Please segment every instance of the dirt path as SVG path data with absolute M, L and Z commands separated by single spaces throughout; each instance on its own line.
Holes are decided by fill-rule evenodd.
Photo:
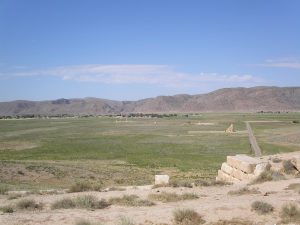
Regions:
M 246 126 L 248 131 L 250 144 L 252 149 L 254 152 L 256 157 L 258 157 L 262 156 L 262 153 L 260 148 L 254 135 L 249 121 L 246 121 Z

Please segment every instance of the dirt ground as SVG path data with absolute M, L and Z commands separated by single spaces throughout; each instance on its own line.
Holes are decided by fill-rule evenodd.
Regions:
M 259 224 L 272 225 L 277 224 L 280 219 L 280 210 L 282 206 L 288 203 L 300 204 L 300 194 L 294 190 L 288 190 L 287 187 L 291 184 L 300 183 L 300 178 L 294 179 L 268 182 L 249 186 L 249 188 L 257 188 L 259 192 L 255 194 L 235 195 L 229 195 L 227 192 L 237 190 L 247 185 L 242 183 L 220 187 L 211 187 L 177 188 L 165 187 L 153 189 L 149 186 L 127 187 L 125 191 L 92 192 L 68 193 L 47 195 L 33 194 L 21 198 L 33 199 L 44 204 L 43 210 L 27 211 L 17 211 L 13 213 L 4 213 L 0 214 L 0 224 L 13 225 L 38 225 L 42 224 L 49 225 L 59 224 L 72 225 L 81 219 L 86 219 L 94 223 L 101 224 L 114 225 L 119 224 L 120 218 L 124 217 L 128 218 L 136 224 L 173 224 L 173 212 L 177 209 L 193 209 L 202 215 L 207 224 L 220 220 L 228 220 L 236 218 L 253 222 L 252 224 Z M 167 192 L 186 193 L 195 193 L 200 197 L 197 199 L 167 203 L 155 202 L 156 205 L 148 207 L 133 207 L 112 205 L 107 208 L 94 210 L 80 209 L 51 209 L 51 204 L 60 199 L 67 197 L 73 198 L 77 196 L 90 194 L 100 198 L 108 199 L 111 197 L 119 197 L 132 194 L 139 196 L 142 199 L 147 199 L 149 194 L 156 193 L 160 193 L 163 191 Z M 255 201 L 263 201 L 271 204 L 276 209 L 272 213 L 265 215 L 260 215 L 251 210 L 251 204 Z M 17 203 L 21 199 L 8 200 L 8 195 L 0 195 L 0 206 L 11 205 Z

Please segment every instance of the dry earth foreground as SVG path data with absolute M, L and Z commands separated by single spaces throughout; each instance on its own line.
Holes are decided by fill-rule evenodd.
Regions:
M 300 152 L 294 152 L 254 158 L 245 155 L 227 156 L 227 162 L 223 164 L 216 181 L 210 183 L 206 182 L 180 185 L 159 185 L 114 187 L 96 191 L 84 191 L 82 187 L 72 190 L 55 190 L 41 191 L 37 193 L 22 191 L 1 191 L 0 200 L 1 211 L 0 224 L 14 225 L 25 224 L 68 224 L 72 225 L 95 224 L 120 225 L 143 224 L 161 224 L 194 225 L 201 224 L 222 225 L 231 224 L 235 225 L 258 224 L 300 224 L 300 181 L 298 177 L 300 168 Z M 233 183 L 226 182 L 231 180 Z

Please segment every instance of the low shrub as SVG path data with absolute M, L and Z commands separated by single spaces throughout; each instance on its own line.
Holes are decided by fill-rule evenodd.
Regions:
M 251 184 L 255 184 L 262 183 L 269 181 L 276 181 L 281 180 L 286 178 L 281 174 L 278 172 L 276 172 L 271 170 L 267 170 L 263 172 L 260 175 L 252 181 Z
M 102 185 L 101 184 L 97 184 L 88 182 L 78 182 L 74 184 L 70 187 L 69 192 L 70 193 L 77 192 L 94 191 L 100 191 L 102 187 Z
M 169 184 L 170 187 L 182 187 L 193 188 L 193 186 L 191 182 L 187 180 L 171 180 Z
M 0 208 L 0 210 L 4 213 L 13 213 L 14 211 L 13 207 L 11 206 L 4 206 Z
M 193 225 L 204 224 L 205 222 L 205 220 L 203 220 L 201 215 L 199 215 L 196 211 L 188 209 L 177 209 L 179 210 L 175 210 L 173 214 L 174 218 L 174 220 L 175 224 L 180 225 Z
M 141 206 L 152 206 L 156 204 L 148 200 L 143 200 L 138 197 L 139 196 L 133 195 L 123 195 L 123 197 L 114 197 L 109 199 L 109 203 L 117 205 L 128 206 L 132 206 L 136 207 Z
M 8 195 L 8 200 L 10 200 L 17 199 L 22 197 L 22 194 L 17 193 L 13 193 Z
M 127 188 L 119 187 L 111 187 L 107 189 L 109 190 L 107 191 L 125 191 L 126 189 Z
M 31 199 L 22 199 L 24 200 L 20 200 L 16 205 L 18 209 L 23 210 L 39 210 L 43 208 L 43 205 L 40 203 L 36 203 L 35 200 Z
M 253 202 L 251 206 L 252 210 L 253 210 L 259 214 L 266 214 L 270 213 L 274 211 L 274 207 L 268 203 L 260 201 L 257 201 Z
M 61 208 L 66 209 L 75 208 L 76 206 L 75 202 L 71 199 L 69 198 L 65 198 L 60 200 L 59 200 L 54 203 L 51 205 L 51 209 L 63 209 Z
M 0 183 L 0 194 L 3 195 L 7 194 L 7 193 L 9 190 L 8 186 L 4 185 L 1 185 Z
M 135 223 L 129 218 L 125 217 L 121 217 L 120 221 L 119 221 L 118 225 L 134 225 Z
M 273 158 L 272 161 L 274 163 L 278 163 L 282 162 L 282 159 L 277 158 Z
M 199 179 L 198 179 L 199 180 L 195 180 L 195 186 L 222 186 L 229 185 L 232 184 L 224 181 L 209 180 Z
M 220 220 L 216 222 L 208 224 L 211 225 L 253 225 L 257 223 L 255 223 L 244 219 L 234 218 L 230 220 Z
M 90 195 L 86 195 L 84 196 L 80 196 L 75 199 L 75 204 L 77 208 L 97 209 L 102 209 L 107 207 L 111 205 L 106 201 L 107 200 L 101 199 L 100 201 L 94 196 Z
M 86 195 L 84 196 L 78 196 L 77 198 L 73 199 L 69 198 L 65 198 L 57 201 L 51 205 L 51 209 L 64 209 L 77 208 L 96 209 L 101 209 L 106 208 L 111 205 L 104 199 L 99 200 L 94 196 L 90 195 Z
M 252 189 L 247 188 L 249 187 L 243 187 L 243 188 L 233 191 L 229 191 L 228 194 L 231 195 L 239 195 L 254 194 L 260 194 L 261 192 L 254 188 Z
M 199 197 L 196 194 L 192 193 L 185 193 L 181 195 L 174 193 L 163 192 L 159 194 L 151 194 L 147 197 L 150 199 L 155 201 L 168 202 L 174 202 L 178 201 L 187 200 L 197 199 Z
M 300 210 L 297 205 L 293 204 L 288 204 L 282 207 L 280 215 L 282 220 L 282 223 L 294 223 L 299 224 L 300 222 Z

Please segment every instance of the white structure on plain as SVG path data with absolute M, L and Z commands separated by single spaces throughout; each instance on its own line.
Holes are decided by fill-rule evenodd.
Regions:
M 155 175 L 155 185 L 164 185 L 169 184 L 169 176 L 167 175 Z

